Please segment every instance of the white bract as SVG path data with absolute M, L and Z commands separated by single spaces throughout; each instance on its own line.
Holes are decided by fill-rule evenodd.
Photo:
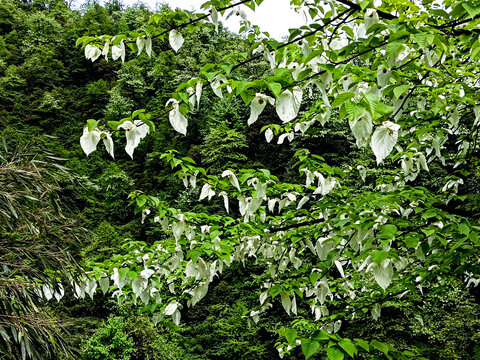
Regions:
M 83 150 L 87 156 L 92 152 L 96 150 L 99 141 L 102 139 L 105 147 L 108 153 L 114 158 L 114 147 L 113 140 L 110 133 L 104 131 L 100 131 L 97 127 L 91 131 L 88 130 L 88 127 L 85 127 L 82 135 L 80 139 L 80 144 Z
M 201 191 L 199 199 L 200 201 L 204 199 L 204 198 L 208 198 L 209 201 L 215 194 L 215 191 L 214 191 L 209 183 L 205 183 L 202 188 Z
M 103 277 L 99 280 L 99 284 L 101 289 L 104 294 L 109 290 L 109 278 L 107 277 Z
M 223 197 L 225 209 L 226 209 L 227 213 L 229 213 L 229 200 L 227 194 L 228 193 L 221 191 L 218 195 L 222 197 Z
M 365 182 L 367 173 L 367 171 L 365 167 L 361 165 L 358 165 L 357 167 L 360 177 L 361 178 L 363 182 Z
M 285 139 L 287 139 L 291 142 L 294 138 L 294 133 L 292 132 L 288 132 L 279 136 L 277 143 L 278 144 L 283 144 Z
M 335 39 L 331 41 L 330 46 L 331 49 L 334 50 L 339 50 L 346 46 L 349 43 L 347 39 L 345 38 L 335 38 Z
M 101 132 L 97 129 L 94 129 L 90 132 L 86 126 L 83 131 L 83 134 L 80 139 L 80 144 L 83 150 L 87 156 L 91 153 L 96 150 L 97 145 L 100 140 L 101 136 Z
M 270 128 L 265 131 L 265 136 L 266 140 L 268 143 L 272 140 L 274 135 L 272 130 Z
M 349 124 L 352 132 L 355 137 L 357 145 L 359 148 L 367 146 L 369 141 L 373 126 L 371 116 L 368 112 L 364 112 L 362 116 L 353 120 L 349 121 Z
M 374 9 L 366 9 L 364 20 L 365 32 L 368 32 L 368 29 L 373 25 L 378 23 L 379 21 L 379 17 L 377 11 Z
M 381 126 L 377 127 L 372 137 L 371 143 L 371 147 L 376 157 L 377 164 L 380 164 L 390 153 L 394 147 L 397 142 L 400 125 L 394 123 L 389 121 L 385 121 Z
M 113 281 L 115 286 L 121 291 L 121 290 L 125 285 L 127 281 L 127 276 L 126 272 L 122 277 L 120 274 L 118 268 L 114 268 L 113 271 L 111 278 Z
M 151 37 L 149 37 L 146 39 L 145 50 L 146 52 L 149 57 L 151 57 L 152 47 L 152 41 Z
M 372 268 L 372 272 L 378 285 L 384 290 L 389 286 L 392 280 L 394 272 L 392 264 L 388 259 L 383 261 L 381 265 L 373 264 Z
M 114 158 L 114 145 L 113 140 L 110 134 L 105 132 L 104 132 L 101 134 L 105 137 L 103 137 L 103 142 L 106 149 L 109 154 Z
M 239 183 L 237 178 L 233 172 L 229 170 L 225 170 L 222 174 L 222 177 L 228 177 L 230 181 L 230 183 L 240 191 L 241 191 Z
M 251 113 L 249 118 L 247 122 L 248 125 L 250 125 L 257 121 L 258 117 L 263 111 L 268 101 L 273 107 L 275 103 L 275 99 L 271 97 L 258 93 L 257 93 L 255 97 L 250 104 Z
M 133 153 L 135 149 L 139 144 L 142 139 L 149 133 L 149 127 L 140 120 L 136 120 L 132 122 L 128 120 L 118 126 L 126 131 L 126 135 L 127 143 L 125 149 L 127 153 L 133 160 Z
M 173 301 L 169 303 L 165 309 L 164 312 L 165 315 L 169 316 L 173 315 L 176 310 L 177 312 L 178 305 L 179 305 L 177 301 Z
M 169 115 L 169 119 L 170 123 L 175 130 L 180 133 L 184 135 L 186 135 L 187 131 L 188 121 L 186 117 L 182 114 L 180 110 L 180 106 L 178 101 L 174 99 L 170 99 L 167 103 L 166 105 L 172 104 L 172 110 L 170 110 Z
M 192 95 L 196 94 L 195 93 L 195 91 L 193 87 L 189 87 L 188 89 L 187 87 L 187 92 L 189 95 L 188 101 L 191 109 L 194 109 L 196 104 L 196 97 Z
M 140 36 L 136 38 L 136 43 L 138 50 L 138 54 L 136 55 L 140 55 L 144 48 L 146 43 L 146 41 L 144 37 L 140 37 Z
M 97 47 L 90 44 L 87 44 L 85 47 L 85 57 L 87 60 L 91 60 L 93 62 L 99 58 L 102 54 L 102 50 L 101 50 Z
M 184 39 L 181 33 L 180 33 L 176 30 L 174 29 L 170 31 L 169 36 L 169 41 L 170 45 L 175 52 L 178 52 L 179 48 L 180 49 L 184 42 Z
M 217 34 L 218 32 L 218 12 L 216 8 L 212 5 L 210 8 L 210 14 L 212 22 L 215 26 L 215 30 Z
M 198 109 L 200 104 L 200 100 L 202 92 L 203 83 L 199 80 L 196 84 L 195 94 L 197 103 L 197 109 Z
M 276 67 L 276 63 L 274 55 L 274 52 L 271 53 L 263 44 L 261 44 L 253 50 L 252 54 L 254 54 L 261 53 L 269 63 L 271 68 L 272 69 L 274 69 Z
M 388 85 L 390 77 L 391 77 L 391 71 L 384 67 L 385 66 L 380 66 L 377 70 L 377 82 L 380 87 L 384 87 Z
M 229 82 L 228 81 L 224 75 L 217 75 L 213 80 L 211 84 L 211 87 L 213 91 L 218 97 L 223 98 L 223 95 L 222 90 L 223 89 L 219 88 L 222 84 Z M 227 91 L 231 93 L 231 89 L 228 85 L 227 87 Z
M 302 100 L 303 92 L 299 87 L 293 87 L 293 92 L 289 90 L 285 90 L 277 99 L 276 104 L 276 110 L 278 115 L 283 122 L 288 122 L 296 118 L 300 109 L 300 105 Z
M 118 60 L 116 59 L 121 58 L 123 63 L 125 60 L 125 45 L 122 39 L 121 42 L 117 45 L 112 46 L 112 56 L 113 60 Z
M 49 286 L 45 284 L 42 288 L 43 289 L 43 293 L 47 301 L 51 300 L 53 297 L 53 289 Z
M 92 60 L 92 62 L 94 61 L 100 56 L 101 52 L 97 47 L 90 44 L 87 44 L 85 47 L 84 52 L 85 58 L 88 60 Z M 98 55 L 97 52 L 100 52 Z

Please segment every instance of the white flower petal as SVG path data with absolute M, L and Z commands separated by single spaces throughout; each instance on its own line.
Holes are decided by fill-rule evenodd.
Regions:
M 138 51 L 137 55 L 140 55 L 144 48 L 146 43 L 146 40 L 142 37 L 138 36 L 136 40 L 136 44 L 138 49 Z
M 276 102 L 276 110 L 278 115 L 283 122 L 288 122 L 296 118 L 298 114 L 302 98 L 303 93 L 300 88 L 297 87 L 293 89 L 293 92 L 289 90 L 285 90 L 279 97 Z
M 114 158 L 114 145 L 113 140 L 110 134 L 104 132 L 105 136 L 103 139 L 103 142 L 107 152 Z
M 91 153 L 96 150 L 97 145 L 100 140 L 100 132 L 96 129 L 95 129 L 91 132 L 89 132 L 87 127 L 83 130 L 83 134 L 80 139 L 80 144 L 83 150 L 87 156 Z
M 174 29 L 170 31 L 169 36 L 169 41 L 170 45 L 175 52 L 178 52 L 179 48 L 180 49 L 184 42 L 184 39 L 181 33 L 180 33 L 176 30 Z
M 389 121 L 385 121 L 381 126 L 377 127 L 372 137 L 371 143 L 371 147 L 376 157 L 377 164 L 380 164 L 390 153 L 393 149 L 398 139 L 398 132 L 401 126 Z

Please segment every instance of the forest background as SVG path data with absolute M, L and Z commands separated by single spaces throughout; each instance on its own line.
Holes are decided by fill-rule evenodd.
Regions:
M 265 168 L 286 181 L 297 181 L 301 175 L 291 170 L 297 149 L 306 149 L 327 159 L 333 165 L 346 162 L 354 156 L 365 156 L 345 139 L 351 139 L 345 124 L 335 123 L 314 127 L 307 137 L 295 139 L 289 147 L 265 142 L 261 129 L 275 112 L 267 109 L 261 119 L 250 127 L 245 124 L 250 112 L 241 102 L 221 99 L 207 89 L 186 137 L 176 133 L 164 118 L 164 105 L 179 84 L 197 75 L 203 63 L 215 63 L 233 51 L 248 51 L 248 42 L 221 26 L 217 35 L 214 25 L 205 23 L 186 39 L 180 54 L 176 55 L 166 44 L 155 43 L 152 57 L 141 56 L 134 61 L 118 62 L 90 62 L 74 42 L 84 35 L 117 34 L 135 30 L 148 21 L 153 12 L 142 4 L 126 7 L 116 0 L 101 4 L 89 2 L 79 10 L 72 10 L 61 0 L 35 1 L 0 0 L 0 111 L 1 135 L 0 160 L 2 249 L 0 255 L 2 284 L 10 284 L 13 270 L 41 278 L 51 263 L 63 259 L 66 265 L 84 267 L 129 252 L 131 242 L 142 241 L 149 245 L 160 238 L 159 229 L 144 221 L 127 199 L 130 192 L 139 189 L 170 201 L 180 208 L 209 210 L 197 201 L 199 190 L 186 189 L 171 176 L 170 166 L 160 156 L 171 149 L 190 157 L 213 173 L 221 173 L 224 169 Z M 33 332 L 40 328 L 39 337 L 49 334 L 58 337 L 56 349 L 40 339 L 39 348 L 51 358 L 66 358 L 71 348 L 75 358 L 88 360 L 99 359 L 274 359 L 280 356 L 275 347 L 279 331 L 290 324 L 289 317 L 278 303 L 256 324 L 249 315 L 258 302 L 255 279 L 248 274 L 260 273 L 259 264 L 248 262 L 231 266 L 211 285 L 208 295 L 194 307 L 183 310 L 180 327 L 167 318 L 153 322 L 150 308 L 97 293 L 79 300 L 68 290 L 61 301 L 40 302 L 24 294 L 28 285 L 15 283 L 26 302 L 23 308 L 11 303 L 11 285 L 1 285 L 1 352 L 6 358 L 19 359 L 26 350 L 20 345 L 12 346 L 8 315 Z M 381 317 L 374 321 L 367 315 L 343 325 L 343 336 L 374 339 L 429 359 L 480 359 L 480 291 L 457 282 L 439 295 L 409 296 L 384 302 Z M 87 119 L 117 120 L 142 107 L 164 120 L 156 122 L 156 129 L 135 151 L 135 160 L 119 150 L 112 161 L 103 151 L 84 156 L 78 140 Z M 260 59 L 245 66 L 239 76 L 246 79 L 268 70 L 268 64 Z M 478 194 L 480 181 L 477 173 L 471 176 L 462 190 L 466 194 Z M 422 183 L 434 183 L 447 171 L 439 168 L 419 177 Z M 288 358 L 300 360 L 304 356 L 298 347 Z M 171 10 L 161 5 L 158 12 Z

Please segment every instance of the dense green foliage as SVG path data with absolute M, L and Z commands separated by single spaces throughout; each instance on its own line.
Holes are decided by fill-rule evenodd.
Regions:
M 1 227 L 0 356 L 11 358 L 69 358 L 67 347 L 78 350 L 74 359 L 276 359 L 282 351 L 287 358 L 343 359 L 358 351 L 356 358 L 422 357 L 430 359 L 471 359 L 480 357 L 480 296 L 477 288 L 465 284 L 478 278 L 478 224 L 480 189 L 476 84 L 469 80 L 477 75 L 477 46 L 475 9 L 450 4 L 455 11 L 446 15 L 423 4 L 436 16 L 431 20 L 411 15 L 420 11 L 411 3 L 397 4 L 401 18 L 373 24 L 370 37 L 353 40 L 346 48 L 322 45 L 319 25 L 293 32 L 285 45 L 267 39 L 260 44 L 268 51 L 258 52 L 260 33 L 241 38 L 211 23 L 198 21 L 180 30 L 185 40 L 177 54 L 158 33 L 187 22 L 190 15 L 161 6 L 151 28 L 145 27 L 153 13 L 143 5 L 126 8 L 114 0 L 102 6 L 93 1 L 74 12 L 62 0 L 0 0 L 0 122 L 3 127 L 0 174 L 0 209 Z M 103 150 L 84 156 L 78 141 L 87 119 L 95 119 L 99 128 L 130 118 L 136 109 L 146 109 L 155 128 L 135 148 L 133 161 L 121 148 L 125 145 L 124 131 L 114 131 L 115 161 Z M 151 57 L 127 46 L 126 61 L 89 61 L 75 43 L 80 37 L 123 34 L 125 42 L 145 32 L 153 34 Z M 275 108 L 268 104 L 255 123 L 246 125 L 258 92 L 279 100 L 281 92 L 308 83 L 318 75 L 328 85 L 304 92 L 299 119 L 280 123 Z M 375 131 L 388 119 L 402 125 L 397 146 L 377 167 L 370 145 L 352 124 L 370 119 Z M 341 23 L 362 22 L 372 2 L 332 2 L 336 10 L 317 15 L 317 25 L 342 14 Z M 195 306 L 186 306 L 205 279 L 183 274 L 188 263 L 198 267 L 216 261 L 225 268 L 207 281 L 208 291 Z M 276 200 L 274 213 L 264 202 L 246 218 L 238 203 L 263 191 L 256 186 L 268 183 L 266 197 Z M 186 137 L 171 128 L 165 103 L 173 97 L 188 120 Z M 157 286 L 159 296 L 134 289 L 144 270 L 164 268 L 169 274 L 147 282 L 147 290 Z M 209 84 L 217 75 L 224 75 L 234 91 L 219 98 Z M 392 70 L 382 97 L 361 88 L 375 88 L 383 67 Z M 187 107 L 194 78 L 204 83 L 199 106 Z M 307 65 L 317 51 L 326 52 L 333 67 L 319 62 L 313 69 Z M 109 284 L 102 292 L 100 280 L 114 276 L 116 268 L 126 285 Z M 424 104 L 412 101 L 403 112 L 398 101 L 404 95 L 429 100 Z M 48 293 L 62 282 L 66 293 L 59 303 Z M 209 201 L 199 200 L 207 183 L 217 194 Z M 411 48 L 404 63 L 396 63 L 403 42 Z M 179 326 L 166 306 L 178 301 Z M 339 182 L 328 191 L 319 189 L 320 179 Z M 391 14 L 395 1 L 385 1 L 378 13 Z M 98 282 L 96 291 L 85 281 L 85 271 Z M 306 295 L 310 290 L 323 294 L 321 302 Z M 183 222 L 181 213 L 187 221 L 180 234 L 170 231 Z M 274 68 L 267 52 L 277 49 Z M 270 129 L 275 141 L 265 142 L 266 129 Z M 230 200 L 229 213 L 224 206 L 223 190 Z M 195 175 L 198 187 L 183 184 Z M 228 6 L 228 1 L 212 1 L 217 8 Z M 41 296 L 34 292 L 38 286 L 48 285 Z M 282 68 L 281 57 L 285 55 L 290 69 Z M 177 269 L 170 260 L 181 253 Z M 433 60 L 418 60 L 425 51 Z M 455 53 L 437 63 L 447 50 Z M 420 163 L 424 153 L 429 172 Z M 51 346 L 49 334 L 54 334 L 56 347 Z M 305 68 L 295 74 L 294 64 Z M 370 270 L 359 271 L 363 261 Z M 221 176 L 229 168 L 234 175 Z M 261 286 L 263 306 L 258 300 Z M 297 205 L 305 195 L 308 202 Z
M 85 344 L 83 352 L 86 360 L 131 360 L 131 354 L 134 350 L 133 346 L 133 342 L 127 335 L 124 330 L 124 325 L 121 318 L 109 318 L 107 322 L 102 324 L 102 326 Z

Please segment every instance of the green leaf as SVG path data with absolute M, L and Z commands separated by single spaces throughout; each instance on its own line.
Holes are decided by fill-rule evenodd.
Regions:
M 415 248 L 417 247 L 419 242 L 419 238 L 418 237 L 410 236 L 406 236 L 404 242 L 405 240 L 405 245 L 409 248 Z
M 136 198 L 136 203 L 138 207 L 142 207 L 146 204 L 147 200 L 148 199 L 146 195 L 141 195 Z
M 358 352 L 357 348 L 354 343 L 351 342 L 344 339 L 345 340 L 341 340 L 338 344 L 347 354 L 353 358 L 357 353 Z
M 316 17 L 318 13 L 318 10 L 314 8 L 310 8 L 308 9 L 309 13 L 309 14 L 312 19 Z
M 346 101 L 354 97 L 356 93 L 352 92 L 345 92 L 337 95 L 334 101 L 331 106 L 332 108 L 332 109 L 337 107 L 341 105 Z
M 438 216 L 438 212 L 437 209 L 429 209 L 423 213 L 421 217 L 424 220 L 436 217 Z
M 306 69 L 300 72 L 297 77 L 297 81 L 301 81 L 305 79 L 307 76 L 311 74 L 312 70 L 313 69 L 307 68 L 309 69 Z
M 293 347 L 295 345 L 295 341 L 297 337 L 297 331 L 294 329 L 290 328 L 285 330 L 285 337 L 289 345 Z
M 108 121 L 108 125 L 114 130 L 117 130 L 118 129 L 118 125 L 120 125 L 120 122 L 116 121 Z
M 320 346 L 320 343 L 316 341 L 313 341 L 309 339 L 302 339 L 301 342 L 301 347 L 306 359 L 308 359 L 315 354 L 318 350 Z
M 135 271 L 131 270 L 129 270 L 127 274 L 130 279 L 133 280 L 137 277 L 137 273 Z
M 129 270 L 130 272 L 129 268 L 122 268 L 118 270 L 119 275 L 120 279 L 121 279 L 125 278 L 128 274 Z
M 388 240 L 396 238 L 395 237 L 397 232 L 397 228 L 395 225 L 391 224 L 385 224 L 380 227 L 380 231 L 378 236 L 382 239 L 388 239 Z
M 372 251 L 370 255 L 371 255 L 373 261 L 378 265 L 380 265 L 383 261 L 389 257 L 389 252 L 384 250 L 380 250 L 376 249 L 377 250 Z
M 275 96 L 276 97 L 280 96 L 281 92 L 282 92 L 282 88 L 281 84 L 271 81 L 273 82 L 268 82 L 267 84 L 269 88 Z
M 278 42 L 274 39 L 269 39 L 271 40 L 267 40 L 267 44 L 271 47 L 271 49 L 275 50 L 279 46 L 279 42 Z
M 327 356 L 329 360 L 343 360 L 344 358 L 344 354 L 342 350 L 334 346 L 327 349 Z
M 409 85 L 402 85 L 395 87 L 393 91 L 395 96 L 397 99 L 408 90 L 411 86 Z
M 447 42 L 446 38 L 438 34 L 436 34 L 434 38 L 434 43 L 440 50 L 441 51 L 449 51 L 449 49 L 445 43 Z
M 245 104 L 246 105 L 250 104 L 251 102 L 255 97 L 254 95 L 249 93 L 250 92 L 242 92 L 241 94 L 240 92 L 240 97 L 241 97 Z
M 371 3 L 371 0 L 363 0 L 359 2 L 360 8 L 361 6 L 362 11 L 366 9 Z
M 390 106 L 385 104 L 381 102 L 380 102 L 377 107 L 377 114 L 385 115 L 393 113 L 393 111 L 396 109 L 392 106 Z
M 458 230 L 461 234 L 468 235 L 469 235 L 470 231 L 470 230 L 469 226 L 465 223 L 464 224 L 463 222 L 458 225 Z
M 290 75 L 293 71 L 293 69 L 281 68 L 277 68 L 273 76 L 281 81 L 288 81 L 291 77 Z
M 349 117 L 350 120 L 352 121 L 357 118 L 363 113 L 364 109 L 364 107 L 363 106 L 358 104 L 351 101 L 346 101 L 345 104 L 345 108 Z
M 131 119 L 133 119 L 143 113 L 145 113 L 145 109 L 139 109 L 135 111 L 132 114 Z
M 312 285 L 314 285 L 321 276 L 321 273 L 319 272 L 312 272 L 309 277 Z
M 246 2 L 245 5 L 251 9 L 253 11 L 255 11 L 255 3 L 251 2 Z
M 364 97 L 366 100 L 370 114 L 375 118 L 375 116 L 377 112 L 378 106 L 380 102 L 380 97 L 376 95 L 371 93 L 368 93 L 364 95 Z
M 476 40 L 472 46 L 471 51 L 471 55 L 472 60 L 478 60 L 480 56 L 480 42 L 478 39 L 477 42 Z
M 354 340 L 357 344 L 359 346 L 368 352 L 369 352 L 370 348 L 368 341 L 366 341 L 362 339 L 355 338 Z
M 215 77 L 218 73 L 219 72 L 208 72 L 204 73 L 204 74 L 209 82 L 212 82 Z
M 149 127 L 149 131 L 152 132 L 156 131 L 155 130 L 155 125 L 152 121 L 148 120 L 145 118 L 141 120 L 144 122 L 142 123 L 144 123 Z
M 463 2 L 462 4 L 463 8 L 467 11 L 471 18 L 473 18 L 479 14 L 480 12 L 480 6 L 476 6 L 474 5 L 470 2 Z
M 402 41 L 393 41 L 395 42 L 388 43 L 386 47 L 386 58 L 388 59 L 398 50 L 402 47 L 403 43 Z
M 182 93 L 177 93 L 181 99 L 184 103 L 189 103 L 189 95 L 188 93 L 180 92 Z
M 89 132 L 93 131 L 96 127 L 97 129 L 98 123 L 99 121 L 93 119 L 89 119 L 88 121 L 87 119 L 87 127 Z
M 282 289 L 280 285 L 274 285 L 270 290 L 271 297 L 273 298 L 282 292 Z
M 314 332 L 311 339 L 313 340 L 320 341 L 326 341 L 330 339 L 329 335 L 326 331 L 322 330 L 318 330 Z
M 242 94 L 245 90 L 253 86 L 253 84 L 252 82 L 242 81 L 243 82 L 239 82 L 236 86 L 236 92 L 238 95 Z
M 231 64 L 223 64 L 219 66 L 225 71 L 226 75 L 229 75 L 230 74 L 233 67 L 233 65 Z
M 434 35 L 423 32 L 420 33 L 412 34 L 413 39 L 420 45 L 420 47 L 425 49 L 429 47 L 428 46 L 432 44 L 434 40 Z
M 388 350 L 389 350 L 387 345 L 383 343 L 376 340 L 372 340 L 370 343 L 370 346 L 382 352 L 386 355 L 388 355 Z
M 77 39 L 75 45 L 76 46 L 77 46 L 83 43 L 84 37 L 81 37 Z
M 429 236 L 435 233 L 436 231 L 436 229 L 422 229 L 422 232 L 427 236 Z

